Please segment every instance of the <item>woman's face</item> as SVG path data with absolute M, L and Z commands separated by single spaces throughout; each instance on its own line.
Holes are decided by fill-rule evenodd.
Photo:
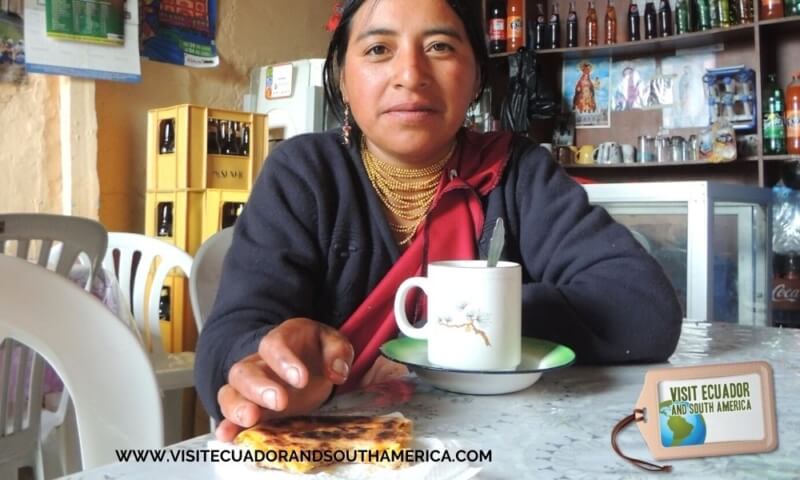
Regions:
M 467 108 L 478 92 L 479 76 L 474 54 L 460 19 L 445 0 L 367 0 L 354 16 L 341 81 L 342 92 L 356 122 L 368 139 L 370 150 L 386 160 L 410 163 L 423 163 L 437 160 L 448 151 L 456 133 L 464 121 Z

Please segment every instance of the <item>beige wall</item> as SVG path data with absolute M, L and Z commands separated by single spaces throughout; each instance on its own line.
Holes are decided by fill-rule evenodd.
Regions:
M 96 105 L 98 130 L 97 161 L 100 180 L 100 218 L 109 230 L 142 232 L 144 227 L 146 113 L 148 109 L 184 103 L 190 103 L 230 109 L 241 109 L 243 95 L 248 91 L 250 69 L 255 66 L 309 57 L 320 57 L 325 54 L 329 35 L 324 26 L 332 10 L 333 0 L 220 0 L 219 30 L 217 40 L 221 62 L 219 67 L 206 70 L 185 68 L 144 60 L 142 64 L 142 83 L 133 85 L 101 81 L 96 82 Z
M 61 149 L 59 137 L 60 127 L 59 78 L 37 75 L 29 77 L 22 85 L 0 83 L 0 212 L 40 212 L 61 213 L 61 172 L 60 161 Z

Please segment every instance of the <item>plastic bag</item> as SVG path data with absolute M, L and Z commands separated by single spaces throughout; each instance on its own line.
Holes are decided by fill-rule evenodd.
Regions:
M 784 185 L 781 180 L 773 188 L 773 252 L 779 254 L 788 254 L 794 252 L 800 252 L 800 191 L 789 188 Z
M 509 88 L 501 108 L 501 123 L 503 129 L 518 132 L 527 132 L 530 124 L 530 119 L 539 118 L 548 118 L 557 113 L 557 106 L 552 90 L 543 84 L 542 78 L 538 70 L 535 51 L 522 50 L 509 57 Z

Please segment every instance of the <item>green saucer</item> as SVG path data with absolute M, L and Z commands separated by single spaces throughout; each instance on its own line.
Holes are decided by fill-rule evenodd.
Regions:
M 575 353 L 568 347 L 547 341 L 528 337 L 522 337 L 521 361 L 515 370 L 490 371 L 470 371 L 454 369 L 433 365 L 427 359 L 427 341 L 405 337 L 392 340 L 381 346 L 381 353 L 389 359 L 406 365 L 422 379 L 438 388 L 454 392 L 472 394 L 498 394 L 515 392 L 529 387 L 535 383 L 544 372 L 566 367 L 575 362 Z

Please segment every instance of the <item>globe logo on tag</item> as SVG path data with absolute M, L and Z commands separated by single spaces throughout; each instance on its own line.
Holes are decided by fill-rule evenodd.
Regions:
M 694 412 L 688 401 L 676 401 L 669 400 L 659 403 L 659 422 L 662 445 L 666 447 L 700 445 L 705 443 L 706 435 L 706 423 L 702 414 Z

